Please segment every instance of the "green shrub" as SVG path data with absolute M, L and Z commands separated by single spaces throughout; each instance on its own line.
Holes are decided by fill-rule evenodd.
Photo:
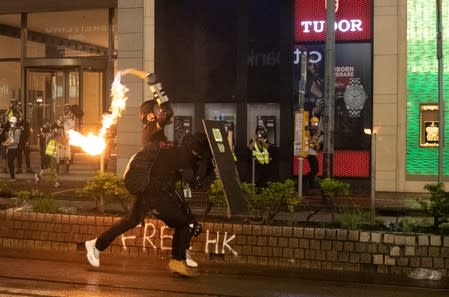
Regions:
M 417 199 L 423 210 L 433 217 L 433 228 L 438 229 L 441 224 L 449 221 L 449 193 L 445 191 L 443 183 L 439 183 L 435 184 L 426 184 L 424 188 L 426 190 L 429 192 L 430 196 L 428 195 L 421 197 Z
M 336 221 L 340 224 L 341 228 L 345 229 L 354 230 L 360 229 L 361 226 L 369 219 L 369 215 L 358 208 L 350 208 L 336 215 Z
M 210 206 L 221 207 L 226 207 L 225 195 L 223 185 L 221 181 L 222 180 L 218 178 L 214 180 L 214 182 L 209 186 L 208 195 L 208 202 L 212 205 Z
M 10 189 L 9 185 L 6 181 L 2 180 L 0 182 L 0 196 L 5 197 L 11 197 L 13 195 L 13 191 Z
M 111 201 L 114 199 L 118 199 L 122 206 L 125 212 L 128 212 L 127 201 L 130 196 L 124 185 L 123 179 L 111 173 L 106 172 L 104 173 L 100 173 L 93 177 L 88 180 L 84 186 L 81 191 L 82 194 L 91 196 L 95 199 L 96 205 L 96 209 L 103 214 L 104 210 L 104 206 L 107 201 Z
M 320 180 L 320 186 L 323 196 L 323 198 L 332 200 L 339 196 L 345 196 L 349 194 L 350 186 L 348 183 L 346 183 L 336 180 L 329 178 L 325 178 Z
M 28 201 L 35 200 L 40 200 L 46 198 L 48 198 L 48 195 L 36 189 L 34 189 L 30 191 L 25 190 L 21 191 L 20 191 L 15 194 L 19 199 Z
M 284 182 L 268 182 L 266 187 L 261 188 L 257 193 L 248 197 L 249 203 L 254 210 L 258 211 L 262 218 L 262 223 L 267 224 L 272 224 L 277 214 L 284 209 L 287 208 L 288 211 L 293 212 L 295 208 L 300 202 L 300 200 L 295 189 L 295 185 L 293 181 L 288 179 Z
M 59 213 L 60 206 L 50 195 L 40 191 L 36 189 L 29 191 L 26 190 L 20 191 L 15 194 L 17 198 L 21 201 L 21 204 L 25 204 L 31 205 L 33 211 L 37 212 L 52 213 Z
M 30 201 L 33 209 L 33 211 L 37 212 L 50 213 L 59 213 L 60 211 L 60 205 L 54 199 L 46 197 L 46 198 L 39 199 L 35 199 Z
M 284 182 L 269 182 L 266 187 L 260 188 L 256 188 L 254 194 L 252 184 L 248 183 L 241 183 L 243 193 L 249 203 L 252 213 L 261 219 L 262 223 L 267 224 L 272 224 L 276 215 L 285 208 L 292 213 L 296 206 L 300 201 L 295 190 L 295 185 L 293 181 L 288 179 Z M 208 193 L 208 200 L 211 205 L 218 207 L 225 207 L 226 205 L 223 185 L 220 179 L 216 179 L 210 186 Z

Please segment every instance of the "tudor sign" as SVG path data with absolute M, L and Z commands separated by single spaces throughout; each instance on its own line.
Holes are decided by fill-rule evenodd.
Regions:
M 336 16 L 335 28 L 337 41 L 370 41 L 372 33 L 371 18 L 372 20 L 372 0 L 335 0 Z M 295 0 L 295 42 L 303 42 L 324 41 L 326 37 L 326 4 L 327 0 Z

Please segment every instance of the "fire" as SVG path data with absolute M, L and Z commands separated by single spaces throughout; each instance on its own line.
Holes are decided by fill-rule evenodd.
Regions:
M 102 153 L 106 147 L 106 143 L 105 136 L 107 129 L 117 122 L 118 119 L 121 115 L 126 106 L 128 88 L 120 83 L 121 74 L 119 71 L 114 80 L 111 89 L 111 97 L 112 97 L 110 109 L 110 114 L 103 114 L 102 126 L 97 135 L 95 135 L 90 131 L 87 136 L 85 136 L 74 130 L 69 130 L 68 133 L 69 141 L 70 145 L 81 147 L 86 152 L 91 155 L 98 155 Z

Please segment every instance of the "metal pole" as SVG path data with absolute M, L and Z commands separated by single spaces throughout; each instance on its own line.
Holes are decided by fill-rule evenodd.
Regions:
M 376 180 L 376 134 L 373 129 L 372 133 L 371 142 L 371 195 L 371 224 L 374 224 L 375 218 L 375 200 Z
M 252 189 L 251 187 L 252 194 L 251 192 L 252 196 L 253 197 L 254 197 L 255 191 L 255 159 L 253 155 L 252 160 Z
M 438 70 L 438 89 L 439 123 L 438 128 L 439 126 L 438 157 L 438 182 L 441 183 L 443 182 L 443 176 L 444 174 L 443 169 L 443 165 L 444 141 L 444 126 L 445 128 L 444 119 L 444 115 L 445 111 L 444 109 L 443 86 L 443 63 L 442 40 L 442 13 L 441 0 L 436 0 L 437 16 L 437 48 Z
M 325 106 L 325 131 L 324 148 L 325 160 L 324 164 L 325 168 L 324 172 L 327 177 L 332 177 L 332 170 L 333 158 L 334 144 L 335 98 L 335 70 L 334 72 L 335 64 L 335 0 L 327 0 L 326 25 L 326 42 L 325 49 L 326 47 L 325 60 L 325 88 L 324 92 Z
M 303 51 L 301 55 L 301 70 L 300 68 L 301 73 L 298 90 L 299 94 L 298 101 L 299 99 L 299 107 L 303 112 L 304 107 L 304 103 L 305 87 L 307 79 L 307 67 L 308 59 L 307 52 Z M 298 157 L 298 196 L 302 198 L 303 190 L 303 181 L 302 183 L 303 175 L 303 156 L 301 151 Z M 303 136 L 301 132 L 301 136 L 299 140 L 301 148 L 305 145 L 303 141 Z M 302 129 L 302 122 L 301 127 Z
M 104 172 L 104 153 L 103 151 L 100 155 L 100 174 L 103 174 Z

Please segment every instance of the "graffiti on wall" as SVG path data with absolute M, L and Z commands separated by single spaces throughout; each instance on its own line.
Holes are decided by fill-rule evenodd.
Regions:
M 157 236 L 157 227 L 151 222 L 143 225 L 142 248 L 144 251 L 148 248 L 166 250 L 171 250 L 171 241 L 173 237 L 170 233 L 170 228 L 167 226 L 161 226 L 159 231 L 159 236 Z M 224 234 L 219 231 L 212 233 L 207 229 L 204 236 L 206 236 L 203 250 L 205 254 L 213 253 L 218 254 L 225 254 L 229 252 L 235 256 L 239 253 L 232 248 L 231 243 L 236 237 L 235 233 L 229 236 L 228 232 L 224 232 Z M 137 236 L 135 235 L 131 235 L 121 234 L 121 240 L 122 248 L 126 250 L 127 248 L 127 242 L 136 240 Z M 136 228 L 142 228 L 140 224 Z

